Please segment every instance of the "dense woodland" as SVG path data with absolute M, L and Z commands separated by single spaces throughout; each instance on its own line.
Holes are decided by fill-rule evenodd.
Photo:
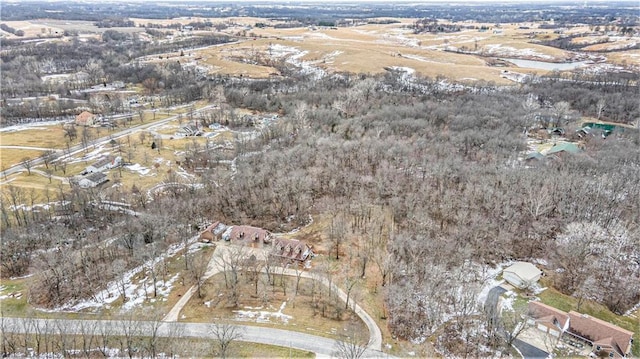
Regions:
M 559 27 L 580 23 L 599 25 L 607 25 L 617 18 L 622 18 L 624 25 L 635 25 L 637 21 L 637 10 L 631 1 L 610 1 L 603 5 L 582 6 L 573 2 L 541 3 L 486 4 L 480 7 L 475 4 L 451 3 L 403 3 L 363 2 L 356 4 L 342 3 L 334 5 L 329 3 L 316 4 L 304 2 L 300 3 L 291 2 L 286 6 L 267 6 L 263 4 L 243 3 L 218 3 L 191 1 L 187 4 L 172 3 L 161 5 L 141 2 L 124 5 L 116 2 L 87 3 L 79 2 L 48 2 L 33 1 L 26 3 L 19 2 L 3 4 L 3 20 L 23 20 L 43 18 L 94 21 L 105 24 L 104 20 L 121 17 L 124 11 L 131 17 L 158 19 L 181 17 L 228 17 L 247 16 L 284 19 L 309 25 L 335 21 L 345 19 L 364 19 L 380 17 L 397 17 L 420 18 L 425 17 L 458 21 L 472 20 L 482 22 L 504 23 L 515 22 L 552 21 Z
M 555 287 L 574 296 L 599 301 L 618 314 L 640 301 L 640 229 L 637 222 L 640 212 L 640 139 L 637 131 L 616 132 L 605 139 L 598 135 L 585 138 L 583 152 L 534 163 L 520 161 L 526 148 L 525 130 L 537 127 L 540 113 L 558 117 L 556 123 L 574 132 L 578 115 L 595 116 L 625 122 L 638 118 L 637 76 L 608 74 L 598 77 L 542 78 L 509 90 L 485 84 L 453 91 L 436 85 L 441 82 L 423 78 L 409 85 L 392 73 L 379 77 L 338 74 L 315 82 L 300 76 L 281 80 L 233 80 L 220 77 L 206 83 L 224 93 L 226 118 L 232 118 L 233 107 L 282 112 L 282 120 L 264 129 L 255 141 L 238 140 L 234 151 L 192 151 L 192 159 L 211 164 L 198 180 L 205 186 L 149 198 L 134 187 L 117 195 L 135 199 L 134 206 L 145 215 L 133 217 L 105 211 L 91 204 L 100 201 L 97 193 L 91 190 L 51 193 L 51 199 L 65 200 L 66 207 L 48 211 L 11 210 L 10 205 L 29 202 L 29 194 L 13 187 L 1 202 L 3 233 L 2 276 L 20 276 L 30 272 L 38 273 L 29 300 L 37 306 L 55 307 L 84 298 L 131 267 L 196 233 L 200 225 L 211 219 L 255 225 L 279 232 L 308 223 L 310 216 L 331 216 L 333 244 L 327 255 L 350 260 L 354 271 L 378 273 L 388 312 L 388 324 L 393 334 L 406 339 L 424 338 L 434 334 L 452 313 L 465 313 L 468 297 L 475 297 L 478 290 L 477 280 L 468 276 L 478 268 L 513 259 L 546 259 Z M 505 342 L 497 335 L 467 338 L 472 356 L 480 343 L 499 348 Z M 464 332 L 464 327 L 490 326 L 481 318 L 462 319 L 462 315 L 448 335 Z M 237 172 L 230 176 L 221 159 L 236 158 Z M 114 238 L 110 245 L 95 247 L 98 239 Z M 457 280 L 461 288 L 446 284 Z

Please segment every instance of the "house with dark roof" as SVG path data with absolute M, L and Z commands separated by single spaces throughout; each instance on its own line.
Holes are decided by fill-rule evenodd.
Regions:
M 239 226 L 232 226 L 227 228 L 221 235 L 221 239 L 237 244 L 242 244 L 254 247 L 261 247 L 262 245 L 271 243 L 271 233 L 265 229 L 244 225 Z
M 614 358 L 622 358 L 627 356 L 630 352 L 633 341 L 632 337 L 634 333 L 597 318 L 584 314 L 573 311 L 568 312 L 569 320 L 569 325 L 568 334 L 587 341 L 593 346 L 593 351 L 597 354 L 605 354 L 609 357 Z
M 536 328 L 555 337 L 560 338 L 569 342 L 581 345 L 585 344 L 592 346 L 592 352 L 599 356 L 606 356 L 612 358 L 624 358 L 630 353 L 633 340 L 632 338 L 634 333 L 607 322 L 591 316 L 573 311 L 567 313 L 539 302 L 529 302 L 529 324 L 534 324 Z
M 78 181 L 78 185 L 82 188 L 91 188 L 96 187 L 103 183 L 107 182 L 108 180 L 107 176 L 103 173 L 101 172 L 95 172 L 97 173 L 92 173 L 82 178 Z
M 199 237 L 200 241 L 207 242 L 211 242 L 220 240 L 222 234 L 227 228 L 227 226 L 217 221 L 210 225 L 203 231 L 201 233 Z
M 295 239 L 275 238 L 273 242 L 273 247 L 270 253 L 271 256 L 284 261 L 302 263 L 313 257 L 314 254 L 311 246 L 300 240 Z
M 536 318 L 531 320 L 530 324 L 534 324 L 538 329 L 555 337 L 559 338 L 562 333 L 568 329 L 569 318 L 568 313 L 539 302 L 529 302 L 529 313 L 532 318 Z
M 114 168 L 118 167 L 122 162 L 122 158 L 119 156 L 115 157 L 111 156 L 106 156 L 101 158 L 97 161 L 90 165 L 86 167 L 85 171 L 88 173 L 92 173 L 101 172 Z

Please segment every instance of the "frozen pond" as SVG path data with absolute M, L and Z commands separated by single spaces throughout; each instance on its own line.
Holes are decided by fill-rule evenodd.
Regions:
M 546 70 L 557 70 L 562 71 L 571 70 L 588 65 L 585 61 L 575 62 L 558 63 L 539 61 L 508 58 L 502 58 L 501 60 L 507 61 L 514 64 L 519 67 L 524 68 L 528 68 Z

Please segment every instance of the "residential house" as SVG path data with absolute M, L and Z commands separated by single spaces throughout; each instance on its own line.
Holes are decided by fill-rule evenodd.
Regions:
M 75 124 L 81 126 L 93 126 L 96 120 L 97 116 L 88 111 L 84 111 L 75 117 Z
M 302 263 L 314 256 L 311 246 L 302 241 L 295 239 L 275 238 L 273 242 L 273 247 L 270 255 L 281 260 L 293 262 Z
M 561 142 L 554 144 L 554 146 L 546 152 L 546 155 L 558 154 L 563 153 L 569 153 L 573 154 L 581 152 L 581 150 L 578 146 L 577 144 L 568 142 Z
M 222 233 L 221 238 L 226 241 L 239 244 L 244 244 L 253 247 L 261 247 L 262 245 L 271 243 L 271 233 L 264 229 L 243 225 L 241 226 L 233 226 L 229 227 Z
M 197 126 L 192 124 L 188 124 L 181 127 L 175 134 L 175 136 L 181 138 L 181 137 L 200 136 L 202 135 L 202 133 L 198 128 Z
M 210 225 L 200 234 L 199 239 L 204 242 L 211 242 L 220 240 L 223 232 L 227 229 L 227 226 L 217 221 Z
M 536 283 L 540 279 L 542 272 L 534 265 L 530 263 L 526 262 L 516 262 L 503 270 L 503 277 L 507 282 L 516 287 L 521 289 L 528 287 Z
M 122 162 L 122 158 L 119 156 L 115 157 L 111 156 L 105 156 L 100 159 L 94 163 L 86 167 L 85 172 L 90 173 L 102 172 L 120 166 Z
M 632 337 L 634 333 L 599 319 L 573 311 L 568 312 L 569 320 L 569 327 L 567 334 L 586 341 L 593 346 L 592 350 L 597 354 L 605 354 L 609 357 L 614 358 L 625 358 L 630 352 L 633 341 Z
M 82 188 L 91 188 L 99 186 L 99 185 L 108 181 L 107 175 L 101 172 L 95 172 L 97 173 L 92 173 L 82 178 L 78 181 L 78 185 Z
M 559 338 L 563 332 L 565 332 L 568 328 L 569 318 L 568 313 L 539 302 L 529 302 L 529 313 L 532 318 L 529 322 L 529 324 L 534 324 L 538 329 L 555 337 Z
M 612 358 L 624 358 L 630 353 L 633 342 L 633 332 L 619 327 L 597 318 L 573 311 L 567 313 L 539 302 L 529 302 L 529 324 L 535 324 L 536 328 L 555 337 L 560 338 L 574 346 L 581 347 L 585 345 L 591 346 L 594 354 L 600 357 L 604 356 Z

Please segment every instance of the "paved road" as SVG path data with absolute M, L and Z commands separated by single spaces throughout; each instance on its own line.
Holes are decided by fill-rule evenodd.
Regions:
M 484 305 L 484 309 L 494 323 L 497 323 L 500 313 L 500 308 L 498 308 L 498 303 L 501 295 L 507 291 L 500 286 L 496 286 L 489 291 Z
M 136 126 L 105 136 L 93 141 L 90 146 L 97 146 L 106 144 L 113 139 L 115 139 L 123 137 L 145 129 L 150 129 L 164 124 L 177 119 L 181 115 L 175 115 L 162 120 L 146 123 Z M 59 157 L 63 155 L 66 157 L 72 156 L 84 150 L 82 143 L 69 148 L 68 151 L 61 150 L 57 150 L 56 153 Z M 15 173 L 21 172 L 26 170 L 21 164 L 17 164 L 1 172 L 0 173 L 0 177 L 4 178 Z M 194 114 L 214 107 L 217 105 L 209 105 L 194 111 Z M 33 159 L 32 166 L 36 166 L 44 161 L 40 157 Z M 184 106 L 188 106 L 191 104 L 183 105 Z
M 512 345 L 519 350 L 522 355 L 524 359 L 533 359 L 546 358 L 550 355 L 548 353 L 519 339 L 515 339 Z
M 382 348 L 382 336 L 379 328 L 371 316 L 357 304 L 355 304 L 354 311 L 367 327 L 369 331 L 369 341 L 367 346 L 370 350 L 381 352 Z M 230 245 L 223 242 L 219 242 L 211 259 L 204 277 L 205 280 L 216 274 L 222 272 L 222 268 L 217 258 L 226 254 Z M 187 291 L 165 317 L 163 320 L 169 322 L 177 321 L 180 312 L 189 300 L 196 290 L 195 285 Z M 331 290 L 338 294 L 341 300 L 346 301 L 348 295 L 333 283 L 330 283 L 326 278 L 322 278 L 322 284 L 328 287 L 331 286 Z M 296 270 L 291 269 L 284 269 L 284 274 L 290 276 L 297 276 Z M 310 273 L 306 272 L 302 272 L 301 277 L 310 279 L 314 279 Z M 258 249 L 253 249 L 247 248 L 247 250 L 261 252 L 264 250 Z M 278 268 L 276 271 L 281 274 L 282 269 Z M 257 258 L 263 253 L 256 253 Z
M 0 148 L 1 149 L 17 149 L 30 150 L 47 151 L 51 150 L 55 151 L 57 149 L 53 148 L 34 147 L 26 146 L 25 146 L 5 145 L 1 145 Z
M 26 333 L 46 333 L 55 334 L 61 332 L 80 335 L 92 331 L 98 334 L 106 333 L 110 335 L 123 335 L 127 332 L 137 335 L 144 335 L 157 327 L 157 336 L 162 337 L 181 337 L 212 338 L 211 324 L 201 323 L 177 323 L 138 321 L 83 320 L 3 318 L 2 328 L 3 332 Z M 333 357 L 336 349 L 336 341 L 332 339 L 303 333 L 271 328 L 237 325 L 236 328 L 241 331 L 242 337 L 239 341 L 276 345 L 314 352 L 319 357 Z M 363 355 L 368 358 L 388 358 L 389 356 L 381 352 L 373 350 L 367 350 Z

